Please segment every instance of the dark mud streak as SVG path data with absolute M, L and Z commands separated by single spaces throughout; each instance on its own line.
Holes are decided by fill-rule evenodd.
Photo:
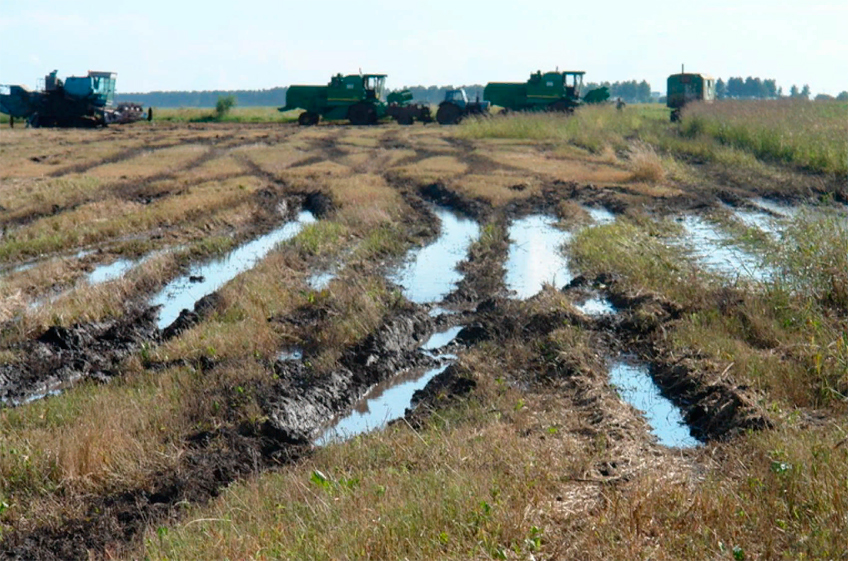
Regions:
M 187 437 L 188 449 L 176 470 L 152 474 L 143 486 L 116 492 L 111 495 L 82 498 L 86 516 L 47 527 L 21 527 L 5 535 L 0 550 L 0 559 L 84 559 L 110 552 L 130 551 L 146 529 L 154 525 L 173 523 L 181 518 L 183 503 L 205 504 L 231 483 L 292 462 L 310 453 L 312 439 L 336 416 L 345 414 L 374 384 L 389 378 L 401 370 L 429 364 L 418 348 L 433 332 L 434 322 L 422 308 L 411 305 L 394 310 L 378 330 L 345 351 L 336 370 L 322 375 L 313 372 L 301 361 L 280 361 L 265 367 L 280 376 L 274 383 L 255 383 L 252 389 L 269 420 L 256 424 L 237 424 L 235 419 L 213 432 L 201 432 Z M 208 372 L 222 366 L 202 359 L 194 366 Z

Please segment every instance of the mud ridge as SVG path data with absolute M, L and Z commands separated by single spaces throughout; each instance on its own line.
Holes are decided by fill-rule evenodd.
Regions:
M 120 374 L 122 362 L 137 350 L 142 342 L 154 342 L 159 340 L 159 332 L 156 326 L 156 308 L 135 308 L 128 309 L 120 318 L 88 324 L 77 324 L 67 328 L 56 326 L 51 327 L 37 338 L 18 345 L 14 349 L 24 357 L 21 362 L 0 365 L 0 400 L 8 404 L 16 405 L 61 389 L 80 379 L 106 381 Z
M 337 369 L 325 374 L 313 372 L 303 361 L 278 361 L 274 367 L 280 377 L 280 381 L 260 393 L 265 396 L 262 406 L 275 430 L 289 443 L 306 444 L 312 441 L 334 416 L 346 413 L 366 392 L 372 385 L 389 378 L 401 370 L 430 364 L 430 360 L 417 350 L 433 331 L 433 321 L 422 308 L 411 306 L 395 311 L 381 327 L 358 344 L 345 351 Z

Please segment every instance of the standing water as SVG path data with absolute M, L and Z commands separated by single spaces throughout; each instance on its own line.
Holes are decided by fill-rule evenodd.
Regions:
M 661 444 L 671 447 L 694 447 L 699 443 L 691 434 L 683 419 L 679 410 L 667 399 L 662 395 L 650 376 L 647 365 L 641 364 L 635 365 L 619 361 L 614 364 L 609 373 L 611 382 L 618 391 L 623 400 L 643 412 L 652 429 L 652 433 L 658 438 Z
M 558 229 L 554 225 L 556 221 L 550 217 L 535 215 L 514 221 L 509 228 L 509 237 L 512 241 L 506 265 L 506 287 L 515 292 L 520 300 L 526 299 L 538 293 L 546 282 L 558 287 L 566 284 L 573 279 L 566 257 L 561 253 L 561 246 L 570 240 L 571 234 Z
M 402 417 L 410 404 L 414 393 L 425 386 L 433 378 L 446 370 L 456 359 L 456 355 L 442 354 L 434 355 L 429 352 L 445 346 L 453 341 L 463 326 L 458 326 L 436 334 L 420 347 L 422 352 L 438 360 L 444 361 L 440 366 L 423 371 L 415 370 L 394 377 L 374 386 L 366 394 L 354 407 L 352 412 L 329 428 L 314 443 L 320 447 L 330 442 L 343 440 L 368 431 L 384 427 L 389 421 Z
M 197 300 L 217 290 L 239 274 L 250 269 L 276 245 L 297 235 L 304 225 L 315 222 L 313 214 L 308 211 L 301 211 L 295 221 L 288 222 L 285 225 L 247 243 L 234 250 L 225 257 L 199 266 L 193 266 L 188 274 L 173 280 L 149 301 L 150 305 L 162 305 L 157 325 L 161 329 L 171 324 L 185 308 L 191 309 Z
M 440 236 L 433 243 L 423 248 L 411 251 L 403 267 L 392 276 L 391 280 L 402 286 L 404 295 L 411 301 L 420 304 L 440 301 L 451 292 L 463 277 L 455 268 L 466 257 L 471 243 L 479 237 L 479 226 L 475 221 L 461 217 L 444 208 L 437 207 L 432 209 L 441 222 Z
M 686 243 L 693 248 L 695 257 L 708 269 L 725 276 L 739 276 L 761 281 L 767 279 L 771 273 L 757 257 L 733 245 L 732 240 L 727 236 L 717 230 L 715 226 L 697 216 L 687 216 L 681 221 L 686 231 Z

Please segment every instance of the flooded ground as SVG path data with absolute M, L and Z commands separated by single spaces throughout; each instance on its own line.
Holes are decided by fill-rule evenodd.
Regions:
M 514 292 L 518 299 L 527 299 L 538 293 L 546 282 L 559 288 L 571 281 L 573 277 L 568 265 L 568 261 L 562 251 L 562 246 L 571 239 L 571 234 L 555 227 L 556 220 L 550 216 L 534 215 L 516 220 L 510 225 L 508 234 L 511 241 L 506 264 L 506 276 L 505 281 L 508 289 Z
M 441 226 L 438 238 L 432 243 L 420 249 L 412 250 L 401 269 L 391 276 L 392 280 L 403 287 L 403 293 L 410 301 L 421 304 L 442 301 L 456 286 L 463 276 L 456 270 L 457 265 L 467 257 L 469 247 L 480 235 L 479 225 L 474 221 L 444 208 L 436 207 L 432 210 L 440 220 Z
M 371 388 L 365 396 L 355 404 L 351 413 L 342 418 L 315 441 L 316 445 L 321 446 L 333 441 L 344 440 L 360 434 L 386 426 L 390 421 L 402 417 L 411 403 L 413 394 L 424 387 L 433 378 L 447 369 L 457 358 L 454 354 L 433 352 L 451 343 L 464 326 L 456 326 L 447 330 L 433 334 L 420 348 L 421 352 L 440 362 L 439 366 L 422 370 L 413 370 L 399 374 Z
M 644 413 L 653 433 L 663 445 L 670 447 L 694 447 L 699 443 L 691 434 L 683 419 L 679 410 L 667 399 L 663 397 L 651 377 L 647 365 L 634 362 L 615 361 L 609 372 L 611 384 L 616 388 L 623 400 Z
M 576 303 L 575 307 L 583 313 L 593 317 L 616 314 L 617 310 L 613 304 L 607 299 L 601 296 L 592 296 L 581 302 Z
M 162 305 L 157 325 L 161 329 L 171 324 L 179 315 L 183 309 L 191 309 L 196 301 L 218 289 L 239 274 L 250 269 L 276 245 L 297 235 L 304 225 L 315 222 L 315 216 L 309 211 L 301 211 L 296 219 L 274 230 L 239 247 L 222 259 L 217 259 L 205 264 L 192 267 L 190 272 L 172 281 L 149 301 L 150 306 Z
M 692 249 L 692 254 L 702 266 L 711 271 L 733 279 L 742 277 L 758 281 L 766 280 L 772 274 L 760 258 L 736 246 L 728 235 L 724 234 L 714 225 L 702 218 L 697 216 L 688 215 L 680 220 L 685 230 L 684 243 Z

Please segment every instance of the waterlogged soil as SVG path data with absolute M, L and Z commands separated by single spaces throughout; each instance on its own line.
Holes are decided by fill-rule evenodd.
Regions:
M 196 172 L 223 155 L 234 157 L 250 176 L 266 185 L 253 199 L 259 208 L 241 229 L 243 244 L 223 259 L 191 263 L 181 276 L 139 295 L 114 318 L 52 327 L 6 345 L 0 370 L 0 397 L 6 405 L 25 407 L 28 400 L 52 397 L 82 379 L 117 382 L 142 347 L 177 338 L 189 326 L 202 322 L 221 304 L 215 292 L 236 275 L 249 272 L 278 242 L 295 236 L 306 223 L 346 206 L 333 192 L 335 182 L 377 177 L 409 205 L 408 228 L 417 248 L 377 263 L 357 264 L 363 274 L 382 273 L 401 295 L 371 332 L 339 351 L 333 364 L 315 364 L 322 350 L 311 345 L 284 345 L 271 358 L 257 357 L 249 366 L 268 375 L 246 381 L 230 394 L 206 396 L 231 408 L 243 392 L 254 397 L 259 409 L 254 423 L 222 416 L 215 428 L 177 437 L 182 455 L 177 469 L 148 474 L 144 482 L 79 498 L 84 515 L 39 523 L 11 519 L 0 546 L 1 558 L 84 559 L 133 550 L 147 528 L 179 522 L 184 503 L 203 504 L 233 482 L 298 461 L 318 444 L 379 428 L 403 415 L 413 427 L 425 422 L 430 412 L 468 398 L 484 373 L 470 372 L 462 357 L 484 343 L 499 349 L 512 345 L 527 350 L 529 358 L 498 373 L 509 385 L 539 394 L 563 395 L 589 427 L 612 419 L 643 452 L 661 458 L 668 447 L 687 447 L 773 426 L 762 396 L 694 355 L 681 358 L 670 353 L 663 337 L 687 309 L 648 291 L 634 290 L 609 273 L 586 279 L 570 267 L 566 250 L 576 228 L 608 225 L 624 212 L 684 217 L 704 268 L 723 266 L 727 238 L 703 230 L 703 210 L 723 208 L 717 193 L 730 199 L 740 221 L 769 233 L 758 212 L 770 216 L 792 214 L 781 206 L 762 202 L 759 188 L 690 185 L 597 184 L 498 163 L 496 154 L 484 157 L 472 141 L 452 139 L 447 128 L 396 127 L 359 129 L 340 127 L 299 128 L 211 124 L 142 129 L 134 135 L 163 146 L 199 145 L 206 150 L 179 169 L 163 170 L 136 180 L 126 176 L 56 209 L 23 212 L 15 221 L 21 226 L 81 207 L 109 190 L 143 205 L 177 195 L 181 189 L 158 191 L 154 183 Z M 300 291 L 330 292 L 351 278 L 342 257 L 331 263 L 315 257 Z M 127 147 L 101 158 L 77 160 L 49 171 L 57 177 L 86 173 L 101 166 L 124 162 L 146 152 L 144 148 Z M 309 304 L 285 317 L 267 319 L 308 333 L 342 319 Z M 543 353 L 547 340 L 564 328 L 581 330 L 592 343 L 591 357 L 567 348 L 552 361 Z M 93 272 L 89 282 L 115 279 L 136 263 L 121 258 Z M 206 358 L 180 361 L 212 378 L 219 369 L 232 367 L 225 359 Z M 291 209 L 305 199 L 304 213 L 280 227 L 279 203 L 295 193 Z M 579 207 L 588 219 L 571 225 L 572 214 L 560 212 L 561 202 Z M 590 466 L 596 478 L 608 477 L 609 461 Z M 472 186 L 482 176 L 492 178 L 491 193 Z M 746 270 L 747 262 L 733 262 L 732 273 Z M 186 179 L 184 188 L 196 186 L 200 180 Z M 273 151 L 295 151 L 280 159 Z M 644 457 L 625 458 L 636 466 Z M 613 401 L 630 405 L 607 408 Z M 168 365 L 150 364 L 153 372 Z

